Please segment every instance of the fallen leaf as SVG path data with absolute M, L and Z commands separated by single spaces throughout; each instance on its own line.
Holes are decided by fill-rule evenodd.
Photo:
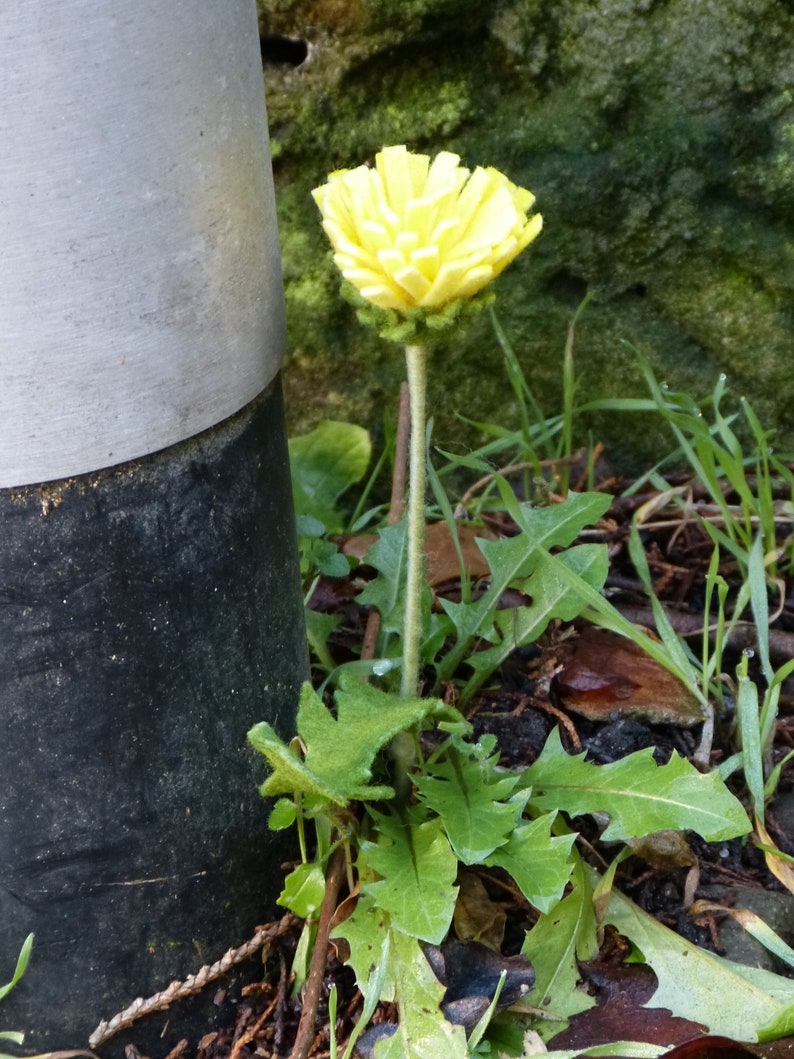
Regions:
M 726 1037 L 716 1036 L 703 1036 L 684 1042 L 667 1053 L 660 1059 L 754 1059 L 754 1053 L 740 1043 Z
M 426 561 L 425 569 L 427 583 L 432 587 L 460 579 L 460 567 L 458 557 L 449 527 L 445 520 L 426 525 L 424 546 Z M 491 576 L 488 564 L 476 543 L 477 538 L 495 540 L 495 535 L 485 527 L 476 527 L 466 522 L 458 522 L 456 526 L 459 543 L 468 575 L 475 579 Z M 378 539 L 379 534 L 356 534 L 347 536 L 339 535 L 334 537 L 343 554 L 363 560 L 370 548 Z
M 671 830 L 660 830 L 641 837 L 628 839 L 628 844 L 634 853 L 656 869 L 666 871 L 682 867 L 691 867 L 696 864 L 697 860 L 682 832 Z
M 501 951 L 506 921 L 506 915 L 502 906 L 491 900 L 481 879 L 472 872 L 461 870 L 458 876 L 459 891 L 454 913 L 453 921 L 456 935 L 461 941 L 468 940 L 478 941 L 496 951 Z
M 656 723 L 671 723 L 688 726 L 703 722 L 702 708 L 696 697 L 684 684 L 627 638 L 594 626 L 585 626 L 578 634 L 555 646 L 554 652 L 562 668 L 552 685 L 564 706 L 592 720 L 610 720 L 617 714 Z

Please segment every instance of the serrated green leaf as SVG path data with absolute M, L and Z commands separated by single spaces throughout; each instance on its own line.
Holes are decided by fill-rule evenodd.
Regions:
M 469 1054 L 464 1029 L 460 1026 L 454 1026 L 444 1018 L 439 1008 L 445 990 L 436 979 L 416 939 L 394 930 L 391 936 L 391 958 L 399 1005 L 398 1029 L 394 1036 L 375 1045 L 375 1059 L 468 1059 Z
M 549 912 L 559 900 L 571 875 L 573 864 L 570 854 L 575 838 L 574 834 L 552 838 L 550 831 L 555 814 L 548 813 L 531 822 L 516 827 L 505 844 L 498 848 L 484 860 L 485 865 L 501 867 L 511 875 L 529 902 L 542 912 Z
M 438 818 L 416 825 L 400 818 L 380 814 L 370 810 L 379 830 L 378 843 L 362 842 L 361 848 L 369 867 L 381 877 L 378 881 L 361 883 L 362 892 L 370 894 L 380 908 L 387 912 L 395 929 L 425 941 L 438 944 L 442 941 L 451 923 L 458 888 L 455 884 L 458 863 Z
M 612 890 L 606 920 L 638 947 L 658 979 L 659 987 L 644 1007 L 667 1008 L 676 1016 L 705 1024 L 711 1034 L 749 1042 L 772 1038 L 767 1036 L 775 1026 L 787 1030 L 786 1016 L 794 1006 L 794 981 L 766 971 L 734 963 L 693 945 L 643 911 L 619 892 Z
M 404 621 L 404 602 L 407 556 L 407 522 L 403 519 L 394 525 L 385 527 L 380 531 L 378 539 L 367 551 L 364 561 L 378 571 L 379 575 L 356 596 L 358 603 L 375 607 L 380 613 L 382 631 L 402 633 Z
M 517 774 L 495 773 L 498 754 L 486 759 L 477 759 L 451 747 L 446 758 L 429 766 L 425 775 L 413 778 L 422 803 L 441 817 L 448 839 L 459 860 L 466 864 L 479 863 L 498 846 L 506 842 L 522 812 L 526 799 L 525 795 L 514 801 L 508 801 L 520 779 Z
M 580 595 L 560 579 L 556 565 L 549 562 L 547 556 L 535 555 L 536 569 L 531 576 L 520 581 L 516 586 L 532 600 L 530 604 L 513 609 L 499 611 L 494 614 L 494 630 L 489 638 L 495 646 L 471 654 L 466 661 L 475 672 L 462 691 L 461 701 L 466 702 L 514 650 L 533 642 L 541 635 L 553 618 L 571 621 L 583 611 L 584 604 Z M 573 570 L 588 584 L 595 588 L 601 589 L 608 572 L 608 553 L 605 545 L 589 544 L 571 548 L 557 556 L 558 562 Z
M 356 983 L 364 996 L 367 992 L 367 985 L 379 960 L 383 958 L 384 945 L 388 943 L 390 931 L 390 917 L 376 902 L 370 894 L 361 893 L 352 914 L 334 928 L 331 934 L 331 938 L 344 938 L 351 949 L 347 962 L 353 969 L 356 976 Z M 380 985 L 378 1000 L 391 1003 L 395 998 L 394 976 L 389 965 Z
M 558 730 L 554 728 L 537 760 L 525 770 L 522 782 L 532 786 L 529 803 L 540 809 L 560 809 L 573 815 L 598 812 L 610 814 L 610 823 L 602 837 L 607 841 L 624 840 L 662 830 L 692 830 L 708 841 L 726 840 L 749 832 L 750 824 L 743 807 L 728 790 L 718 773 L 700 774 L 687 760 L 675 754 L 666 765 L 656 766 L 651 748 L 642 749 L 614 763 L 597 765 L 584 761 L 584 754 L 568 755 L 562 747 Z
M 502 594 L 511 585 L 530 576 L 538 564 L 537 548 L 565 547 L 574 540 L 585 526 L 597 520 L 609 506 L 610 498 L 602 494 L 571 494 L 563 504 L 537 509 L 528 504 L 519 505 L 509 488 L 505 486 L 502 497 L 509 498 L 508 507 L 524 531 L 521 536 L 493 541 L 477 540 L 477 544 L 489 565 L 491 580 L 487 591 L 475 602 L 458 604 L 442 599 L 442 606 L 455 625 L 457 642 L 437 667 L 439 680 L 449 679 L 464 659 L 474 638 L 488 638 Z
M 267 722 L 258 723 L 248 734 L 249 742 L 267 758 L 273 771 L 259 790 L 266 796 L 300 792 L 311 795 L 319 800 L 344 805 L 353 800 L 377 800 L 392 797 L 394 792 L 392 787 L 370 785 L 372 764 L 377 753 L 399 732 L 413 727 L 429 717 L 459 717 L 457 713 L 438 700 L 428 699 L 409 700 L 387 694 L 360 680 L 343 677 L 336 695 L 337 717 L 333 716 L 308 683 L 303 685 L 297 718 L 297 731 L 306 749 L 305 761 L 299 761 Z
M 580 979 L 577 961 L 592 959 L 598 951 L 596 931 L 597 927 L 592 899 L 592 891 L 581 864 L 578 860 L 572 873 L 572 891 L 546 914 L 542 915 L 526 937 L 521 951 L 532 963 L 536 978 L 534 987 L 526 998 L 526 1003 L 542 1008 L 557 1017 L 568 1018 L 593 1006 L 596 1000 L 577 987 Z M 545 1023 L 545 1035 L 549 1036 L 560 1031 L 560 1023 Z
M 286 877 L 284 887 L 277 900 L 278 904 L 287 908 L 300 918 L 307 919 L 315 914 L 321 906 L 325 891 L 325 878 L 321 865 L 317 863 L 302 863 Z
M 288 443 L 295 510 L 297 516 L 309 516 L 320 521 L 328 532 L 340 532 L 344 527 L 336 505 L 341 494 L 364 476 L 371 457 L 371 441 L 367 431 L 353 424 L 322 420 L 310 434 L 290 439 Z
M 519 503 L 509 486 L 499 489 L 510 513 L 520 528 L 532 539 L 543 548 L 566 547 L 574 541 L 585 526 L 593 524 L 607 512 L 613 499 L 607 494 L 596 492 L 578 494 L 571 492 L 563 503 L 537 507 L 528 502 Z

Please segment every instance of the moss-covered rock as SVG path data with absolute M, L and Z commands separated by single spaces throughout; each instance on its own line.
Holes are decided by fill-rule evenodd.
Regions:
M 594 295 L 578 326 L 575 351 L 581 397 L 638 396 L 644 393 L 630 344 L 642 350 L 672 387 L 705 396 L 722 370 L 734 392 L 747 394 L 763 421 L 780 427 L 779 444 L 794 444 L 794 75 L 789 44 L 794 37 L 794 7 L 780 0 L 260 0 L 263 38 L 284 36 L 307 42 L 308 58 L 299 67 L 265 64 L 291 338 L 286 377 L 293 429 L 309 427 L 320 417 L 350 418 L 377 427 L 403 373 L 401 353 L 363 331 L 342 299 L 310 191 L 332 169 L 366 161 L 384 144 L 405 142 L 415 150 L 456 150 L 467 164 L 493 164 L 536 194 L 545 222 L 543 236 L 497 281 L 498 314 L 544 408 L 557 411 L 561 387 L 561 358 L 568 322 L 585 291 Z M 462 435 L 453 412 L 507 424 L 515 414 L 496 339 L 486 316 L 465 324 L 433 358 L 431 382 L 437 437 L 446 443 Z M 644 463 L 664 445 L 646 422 L 611 416 L 589 421 L 619 463 Z

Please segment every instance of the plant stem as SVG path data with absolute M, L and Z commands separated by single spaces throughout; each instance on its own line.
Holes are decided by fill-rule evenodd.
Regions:
M 407 533 L 408 537 L 407 576 L 403 644 L 403 660 L 401 693 L 404 698 L 416 697 L 419 667 L 419 650 L 421 634 L 421 601 L 423 570 L 425 467 L 425 419 L 426 363 L 425 350 L 422 346 L 410 345 L 405 348 L 410 402 L 409 491 L 407 513 Z

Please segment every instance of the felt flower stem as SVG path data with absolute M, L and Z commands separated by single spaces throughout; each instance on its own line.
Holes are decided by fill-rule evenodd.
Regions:
M 407 579 L 404 615 L 403 658 L 401 693 L 404 698 L 416 697 L 419 669 L 419 652 L 422 628 L 421 601 L 423 582 L 423 562 L 425 519 L 424 514 L 424 502 L 426 470 L 425 463 L 426 352 L 422 346 L 410 345 L 405 348 L 410 404 L 409 491 L 407 513 Z

